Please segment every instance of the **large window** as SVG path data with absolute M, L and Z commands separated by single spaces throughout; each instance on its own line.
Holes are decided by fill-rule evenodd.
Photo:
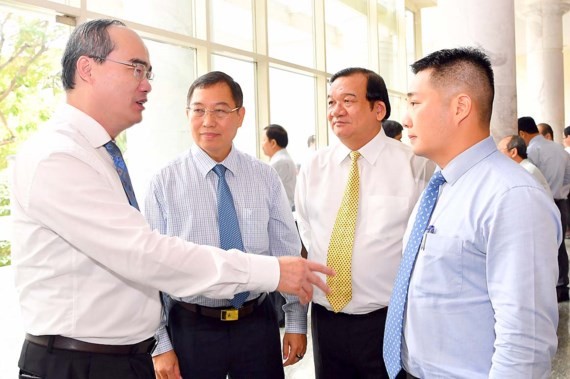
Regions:
M 354 66 L 369 67 L 368 52 L 368 2 L 365 0 L 353 0 L 349 1 L 341 0 L 328 0 L 325 2 L 326 42 L 326 57 L 327 71 L 334 73 L 346 67 Z
M 268 10 L 268 43 L 269 55 L 272 57 L 306 66 L 313 67 L 315 63 L 314 34 L 314 8 L 312 0 L 278 0 L 268 2 L 267 6 Z
M 252 51 L 254 46 L 253 35 L 253 19 L 252 0 L 208 0 L 209 10 L 209 31 L 212 41 L 229 46 L 245 50 Z
M 149 51 L 155 77 L 152 83 L 152 90 L 145 105 L 146 109 L 143 114 L 143 122 L 128 129 L 125 157 L 128 162 L 135 193 L 139 194 L 141 206 L 143 197 L 147 190 L 148 181 L 156 171 L 191 145 L 191 135 L 185 113 L 187 91 L 190 85 L 195 78 L 195 50 L 144 39 Z
M 89 10 L 103 14 L 112 15 L 112 17 L 119 18 L 181 34 L 190 36 L 194 36 L 193 27 L 193 1 L 189 0 L 170 0 L 166 1 L 160 0 L 99 0 L 95 1 L 86 1 Z
M 277 68 L 270 68 L 269 74 L 270 92 L 270 123 L 278 124 L 284 127 L 288 133 L 289 143 L 287 149 L 294 161 L 300 164 L 308 157 L 309 151 L 307 144 L 308 137 L 316 133 L 316 123 L 317 117 L 326 118 L 326 114 L 316 115 L 315 93 L 316 83 L 314 77 L 295 73 Z

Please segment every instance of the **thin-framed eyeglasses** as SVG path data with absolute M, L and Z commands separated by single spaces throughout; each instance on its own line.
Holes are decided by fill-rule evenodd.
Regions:
M 133 72 L 136 79 L 141 80 L 145 78 L 150 81 L 154 79 L 154 73 L 143 64 L 142 63 L 138 63 L 119 61 L 108 58 L 106 58 L 95 56 L 91 56 L 91 58 L 109 61 L 115 63 L 127 66 L 133 68 Z
M 205 117 L 206 113 L 212 114 L 216 119 L 221 120 L 225 119 L 232 113 L 240 109 L 241 105 L 232 109 L 228 108 L 216 108 L 212 110 L 201 107 L 188 107 L 185 109 L 189 110 L 190 114 L 193 119 L 199 119 Z

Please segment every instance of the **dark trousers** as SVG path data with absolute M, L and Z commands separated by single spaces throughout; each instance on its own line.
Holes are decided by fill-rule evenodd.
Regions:
M 558 255 L 559 277 L 557 285 L 560 289 L 561 286 L 563 288 L 558 291 L 563 290 L 568 292 L 569 276 L 569 263 L 568 256 L 564 239 L 560 246 L 558 251 Z M 561 214 L 561 219 L 563 235 L 567 227 L 567 221 L 569 212 L 568 207 L 568 199 L 556 199 L 555 202 Z
M 35 344 L 26 340 L 23 345 L 19 361 L 20 373 L 19 378 L 24 379 L 38 378 L 77 379 L 154 379 L 155 377 L 151 354 L 114 355 L 90 353 L 53 349 Z
M 178 358 L 182 377 L 196 379 L 225 379 L 227 374 L 232 379 L 260 378 L 275 379 L 284 378 L 279 329 L 272 303 L 267 299 L 250 314 L 236 321 L 223 321 L 186 310 L 177 304 L 171 309 L 169 316 L 169 331 L 174 350 Z
M 387 312 L 387 307 L 364 315 L 353 315 L 332 312 L 321 306 L 313 303 L 311 312 L 311 321 L 316 379 L 342 379 L 346 378 L 357 379 L 361 378 L 388 379 L 388 375 L 382 357 L 384 330 Z
M 269 299 L 272 303 L 276 316 L 279 326 L 284 325 L 285 319 L 285 314 L 282 307 L 286 302 L 284 298 L 279 291 L 275 291 L 268 294 Z

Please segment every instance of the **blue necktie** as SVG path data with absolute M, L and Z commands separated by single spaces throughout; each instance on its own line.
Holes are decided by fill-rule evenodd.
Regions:
M 218 164 L 212 169 L 219 178 L 217 190 L 218 212 L 218 220 L 220 243 L 220 248 L 226 250 L 233 249 L 244 250 L 242 239 L 237 216 L 231 192 L 225 178 L 226 167 L 221 164 Z M 238 310 L 241 307 L 249 295 L 249 291 L 236 294 L 230 301 L 231 305 Z
M 438 196 L 439 188 L 446 181 L 439 170 L 432 177 L 426 189 L 423 194 L 409 239 L 406 246 L 395 282 L 388 309 L 385 330 L 383 348 L 383 355 L 387 370 L 391 379 L 396 377 L 402 368 L 401 357 L 401 349 L 404 311 L 407 299 L 408 288 L 412 270 L 419 250 L 422 239 L 427 228 Z
M 139 210 L 139 208 L 132 185 L 126 164 L 118 147 L 113 141 L 108 141 L 104 146 L 112 158 L 117 172 L 119 176 L 130 205 Z

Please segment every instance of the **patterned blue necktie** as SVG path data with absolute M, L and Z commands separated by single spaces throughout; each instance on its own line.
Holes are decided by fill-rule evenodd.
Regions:
M 233 249 L 244 250 L 242 239 L 237 216 L 231 192 L 225 178 L 226 167 L 221 164 L 218 164 L 212 169 L 219 178 L 217 190 L 218 212 L 218 220 L 220 243 L 220 248 L 226 250 Z M 241 307 L 249 295 L 249 292 L 243 292 L 235 295 L 230 301 L 231 305 L 238 310 Z
M 411 274 L 420 246 L 422 239 L 427 228 L 438 196 L 439 188 L 445 181 L 441 171 L 437 171 L 432 177 L 426 189 L 423 194 L 409 239 L 406 246 L 395 282 L 388 309 L 385 330 L 383 346 L 383 355 L 387 370 L 391 379 L 396 377 L 402 368 L 401 357 L 401 349 L 404 311 L 406 303 L 409 284 Z
M 108 141 L 104 146 L 112 158 L 117 172 L 119 176 L 130 205 L 139 210 L 139 208 L 132 185 L 126 164 L 118 147 L 113 141 Z

